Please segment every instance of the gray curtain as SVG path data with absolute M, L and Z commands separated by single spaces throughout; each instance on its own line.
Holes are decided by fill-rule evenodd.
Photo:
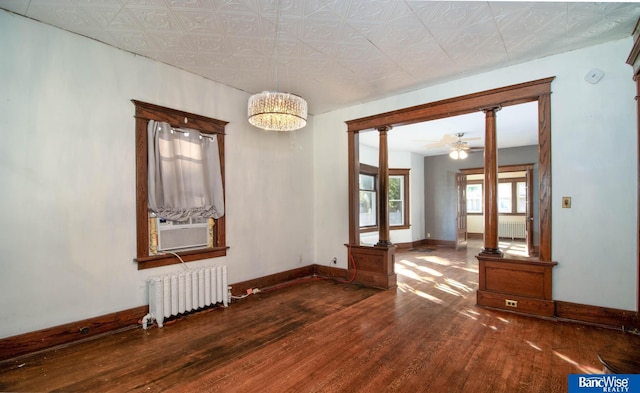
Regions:
M 224 215 L 224 201 L 217 136 L 202 134 L 192 129 L 172 129 L 168 123 L 150 120 L 148 124 L 148 194 L 149 211 L 156 213 L 159 217 L 180 221 L 190 217 L 219 218 Z

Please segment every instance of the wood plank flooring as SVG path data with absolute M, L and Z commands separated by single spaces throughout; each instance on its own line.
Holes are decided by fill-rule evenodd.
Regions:
M 381 291 L 322 280 L 301 283 L 234 302 L 227 310 L 221 308 L 190 315 L 159 328 L 129 330 L 65 347 L 21 357 L 0 363 L 0 391 L 25 392 L 55 391 L 74 392 L 256 392 L 546 392 L 566 392 L 568 373 L 600 373 L 603 369 L 597 357 L 597 351 L 615 349 L 640 358 L 640 337 L 606 329 L 526 317 L 515 314 L 475 307 L 477 283 L 477 248 L 471 247 L 466 251 L 439 248 L 422 252 L 405 251 L 395 255 L 399 285 L 397 290 Z

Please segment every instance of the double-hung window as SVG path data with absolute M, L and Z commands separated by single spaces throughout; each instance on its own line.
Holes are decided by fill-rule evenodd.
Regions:
M 466 209 L 468 214 L 483 214 L 483 185 L 480 181 L 480 183 L 468 183 L 466 187 L 467 209 Z
M 392 229 L 404 229 L 410 227 L 409 222 L 409 169 L 389 169 L 389 224 Z
M 372 167 L 361 164 L 361 172 L 359 175 L 359 218 L 359 224 L 361 228 L 372 227 L 377 227 L 377 185 L 378 181 L 377 176 L 377 169 Z
M 378 207 L 378 168 L 364 164 L 360 164 L 359 183 L 359 220 L 360 228 L 365 231 L 369 231 L 377 229 L 378 225 L 377 215 Z M 389 226 L 393 229 L 400 229 L 409 228 L 409 169 L 389 169 Z

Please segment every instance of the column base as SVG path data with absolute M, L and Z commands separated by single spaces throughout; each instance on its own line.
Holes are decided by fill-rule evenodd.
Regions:
M 479 254 L 479 256 L 499 257 L 503 257 L 503 252 L 498 248 L 487 248 L 485 247 Z

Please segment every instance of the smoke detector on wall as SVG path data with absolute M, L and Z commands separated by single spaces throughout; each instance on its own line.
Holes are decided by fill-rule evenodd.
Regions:
M 597 83 L 601 80 L 604 75 L 604 71 L 603 71 L 599 69 L 596 68 L 592 69 L 585 75 L 584 80 L 592 84 L 596 84 Z

